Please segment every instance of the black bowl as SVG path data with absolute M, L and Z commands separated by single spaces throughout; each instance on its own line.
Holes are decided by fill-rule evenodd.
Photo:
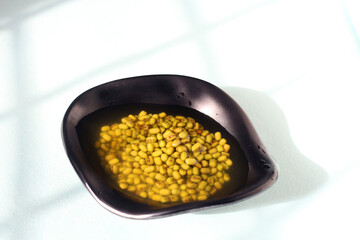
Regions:
M 217 87 L 207 82 L 190 77 L 175 75 L 150 75 L 117 80 L 97 86 L 83 93 L 74 100 L 66 112 L 63 120 L 62 135 L 64 146 L 68 156 L 76 172 L 86 187 L 97 202 L 109 211 L 124 217 L 142 219 L 160 217 L 237 202 L 262 191 L 271 185 L 276 181 L 278 175 L 277 166 L 266 151 L 250 121 L 240 106 L 227 94 Z M 129 197 L 108 181 L 96 163 L 93 145 L 96 137 L 95 130 L 106 122 L 110 123 L 122 116 L 139 113 L 137 112 L 143 109 L 153 112 L 164 111 L 168 113 L 188 115 L 202 123 L 207 129 L 212 130 L 221 128 L 226 134 L 231 143 L 233 165 L 231 174 L 233 184 L 228 188 L 224 190 L 222 195 L 218 195 L 205 201 L 198 201 L 175 205 L 163 204 L 147 204 Z

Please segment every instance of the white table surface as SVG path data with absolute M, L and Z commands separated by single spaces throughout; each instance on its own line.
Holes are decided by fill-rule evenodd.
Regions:
M 0 239 L 288 239 L 360 239 L 359 225 L 360 203 L 359 191 L 360 152 L 359 148 L 360 122 L 359 94 L 360 68 L 360 9 L 358 0 L 307 0 L 159 1 L 142 1 L 8 0 L 0 0 Z M 126 77 L 160 73 L 188 75 L 211 82 L 229 93 L 248 114 L 265 145 L 280 167 L 279 179 L 270 189 L 250 199 L 225 207 L 153 220 L 142 221 L 125 219 L 108 212 L 93 199 L 74 171 L 64 151 L 60 131 L 62 118 L 67 108 L 74 98 L 89 88 L 108 81 Z

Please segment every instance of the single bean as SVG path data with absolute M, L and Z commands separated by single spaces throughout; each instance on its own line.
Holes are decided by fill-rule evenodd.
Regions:
M 165 152 L 167 155 L 171 155 L 174 151 L 174 148 L 172 147 L 170 147 L 166 149 Z
M 202 145 L 198 142 L 194 144 L 191 148 L 192 151 L 194 152 L 199 151 Z
M 116 165 L 112 166 L 110 166 L 110 168 L 113 174 L 117 174 L 118 172 L 118 166 Z
M 163 152 L 159 149 L 160 150 L 155 150 L 157 151 L 152 152 L 152 156 L 155 157 L 159 157 L 162 153 Z
M 175 160 L 174 158 L 170 157 L 168 157 L 166 161 L 166 165 L 170 166 L 174 164 Z
M 189 168 L 188 165 L 193 165 L 197 163 L 197 160 L 194 158 L 187 158 L 185 161 L 186 164 L 188 164 L 186 168 L 183 167 L 183 165 L 180 165 L 186 170 Z
M 166 143 L 164 140 L 160 140 L 159 143 L 159 147 L 162 147 L 160 148 L 165 147 Z
M 227 152 L 230 150 L 230 145 L 229 144 L 225 144 L 224 147 L 224 151 Z
M 131 173 L 132 172 L 132 168 L 129 167 L 125 169 L 122 173 L 122 174 L 127 175 Z
M 174 177 L 168 177 L 165 182 L 169 185 L 173 184 L 175 182 Z M 173 176 L 173 171 L 172 174 Z
M 205 160 L 201 161 L 202 168 L 203 167 L 208 167 L 209 163 L 207 160 Z
M 225 161 L 226 165 L 231 166 L 233 164 L 232 160 L 228 159 Z
M 159 165 L 158 171 L 160 174 L 165 175 L 166 174 L 166 170 L 164 166 L 162 164 L 160 167 Z
M 152 178 L 148 177 L 145 179 L 146 183 L 147 183 L 151 185 L 153 185 L 155 182 Z
M 221 153 L 219 152 L 214 152 L 216 153 L 212 154 L 212 158 L 216 159 L 220 157 L 221 155 Z
M 185 176 L 187 173 L 187 171 L 183 169 L 180 169 L 179 172 L 181 176 Z
M 182 131 L 179 133 L 179 137 L 183 139 L 183 138 L 187 138 L 189 136 L 187 131 Z
M 163 175 L 159 173 L 158 172 L 155 176 L 155 179 L 161 181 L 165 181 L 166 179 L 167 178 Z
M 222 188 L 222 184 L 221 183 L 217 181 L 217 182 L 214 183 L 214 186 L 218 189 L 220 190 Z
M 200 171 L 201 173 L 206 174 L 210 173 L 211 172 L 210 168 L 201 168 Z
M 162 134 L 161 133 L 157 133 L 156 136 L 157 140 L 162 140 L 163 138 Z M 160 131 L 161 131 L 161 130 L 160 129 Z
M 141 181 L 140 177 L 135 177 L 134 180 L 134 184 L 137 185 L 141 183 Z
M 147 154 L 145 152 L 141 151 L 139 151 L 138 154 L 139 156 L 145 159 L 147 158 Z
M 186 185 L 187 188 L 195 188 L 199 185 L 197 183 L 189 182 L 187 182 Z
M 175 148 L 181 144 L 181 143 L 180 139 L 176 139 L 172 141 L 171 146 Z
M 160 157 L 163 162 L 167 162 L 165 161 L 168 159 L 168 155 L 166 153 L 162 153 Z
M 224 163 L 221 163 L 224 169 L 227 170 L 231 167 L 227 164 L 223 162 Z M 232 161 L 231 162 L 232 164 Z
M 154 148 L 153 144 L 149 143 L 147 143 L 147 151 L 149 152 L 153 152 Z
M 165 183 L 160 181 L 154 183 L 156 184 L 153 186 L 155 186 L 160 189 L 164 188 L 165 187 Z
M 176 189 L 180 188 L 179 187 L 177 183 L 172 183 L 174 184 L 169 185 L 169 187 L 167 187 L 171 190 Z
M 216 159 L 210 159 L 209 162 L 209 166 L 213 168 L 214 167 L 216 167 L 217 163 Z
M 181 152 L 180 157 L 181 160 L 184 161 L 185 161 L 188 156 L 188 153 L 186 152 Z
M 155 170 L 155 166 L 149 166 L 145 168 L 144 171 L 144 172 L 149 173 L 150 172 L 154 172 Z
M 222 154 L 219 158 L 218 156 L 218 161 L 221 162 L 223 162 L 227 160 L 227 156 L 223 155 Z
M 199 168 L 195 167 L 192 168 L 193 175 L 199 175 Z
M 176 146 L 176 151 L 180 153 L 182 152 L 186 152 L 187 151 L 187 147 L 185 146 L 178 146 L 177 148 Z
M 215 132 L 215 134 L 214 135 L 216 140 L 219 141 L 221 140 L 222 136 L 220 132 Z
M 192 188 L 189 188 L 186 190 L 188 194 L 192 196 L 192 195 L 196 194 L 196 190 Z
M 172 176 L 173 169 L 169 168 L 167 168 L 166 171 L 167 176 Z
M 201 144 L 205 144 L 205 142 L 204 138 L 200 137 L 196 139 L 196 142 Z
M 215 148 L 213 148 L 208 151 L 209 154 L 213 154 L 217 152 L 217 149 Z
M 168 196 L 171 202 L 178 202 L 179 201 L 179 197 L 176 195 L 171 195 L 169 196 Z
M 148 165 L 152 165 L 154 162 L 154 158 L 152 156 L 148 156 L 146 159 L 146 164 Z
M 118 163 L 119 163 L 119 159 L 115 158 L 114 158 L 108 162 L 110 165 L 114 165 Z
M 144 191 L 141 191 L 139 194 L 140 197 L 143 198 L 147 198 L 148 194 Z
M 179 189 L 172 189 L 171 192 L 171 194 L 176 195 L 180 195 L 181 190 Z
M 190 181 L 195 183 L 199 183 L 202 179 L 201 177 L 196 175 L 192 175 L 190 178 Z
M 101 126 L 101 131 L 104 132 L 106 132 L 110 130 L 110 126 L 103 126 L 102 128 Z
M 162 188 L 164 189 L 160 189 L 160 193 L 159 191 L 160 195 L 170 195 L 170 193 L 171 193 L 169 189 Z
M 187 170 L 191 167 L 187 164 L 183 163 L 182 165 L 181 163 L 181 168 L 185 170 Z M 188 160 L 188 159 L 187 158 L 187 160 Z
M 155 134 L 160 133 L 160 128 L 156 127 L 154 128 L 150 128 L 149 131 L 150 134 Z
M 138 174 L 138 175 L 142 174 L 143 171 L 142 170 L 138 168 L 134 168 L 133 171 L 134 174 Z
M 160 201 L 161 199 L 161 195 L 157 194 L 154 194 L 151 199 L 155 201 Z
M 207 185 L 207 182 L 206 181 L 202 181 L 198 184 L 198 188 L 202 190 L 203 188 L 204 190 Z
M 197 200 L 202 201 L 206 200 L 208 197 L 207 195 L 198 195 Z

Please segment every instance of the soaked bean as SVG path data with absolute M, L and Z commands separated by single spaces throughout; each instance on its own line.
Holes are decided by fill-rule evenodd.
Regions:
M 137 115 L 130 115 L 122 118 L 120 122 L 100 127 L 99 138 L 94 145 L 100 159 L 100 163 L 106 173 L 116 180 L 119 188 L 123 191 L 127 191 L 138 196 L 143 199 L 147 199 L 161 203 L 178 202 L 203 201 L 208 199 L 230 181 L 230 175 L 226 172 L 233 164 L 229 154 L 230 146 L 220 132 L 212 133 L 190 117 L 168 115 L 164 112 L 152 114 L 143 110 Z

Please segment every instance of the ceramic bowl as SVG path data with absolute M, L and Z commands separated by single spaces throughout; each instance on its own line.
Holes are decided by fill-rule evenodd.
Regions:
M 98 203 L 111 212 L 124 217 L 136 219 L 144 219 L 161 217 L 233 203 L 243 200 L 266 189 L 276 181 L 278 175 L 277 166 L 265 149 L 249 119 L 241 107 L 225 92 L 219 88 L 205 81 L 191 77 L 176 75 L 148 75 L 117 80 L 106 83 L 87 90 L 76 98 L 68 108 L 63 119 L 62 128 L 62 136 L 65 149 L 69 159 L 76 172 L 85 186 Z M 93 145 L 97 135 L 96 131 L 103 124 L 118 121 L 120 116 L 126 116 L 130 114 L 135 114 L 144 109 L 152 113 L 164 111 L 168 113 L 185 115 L 193 117 L 208 129 L 215 130 L 220 127 L 227 135 L 232 146 L 230 152 L 233 163 L 230 174 L 232 184 L 220 194 L 204 201 L 197 201 L 180 204 L 151 204 L 130 197 L 108 181 L 96 163 L 97 161 Z

